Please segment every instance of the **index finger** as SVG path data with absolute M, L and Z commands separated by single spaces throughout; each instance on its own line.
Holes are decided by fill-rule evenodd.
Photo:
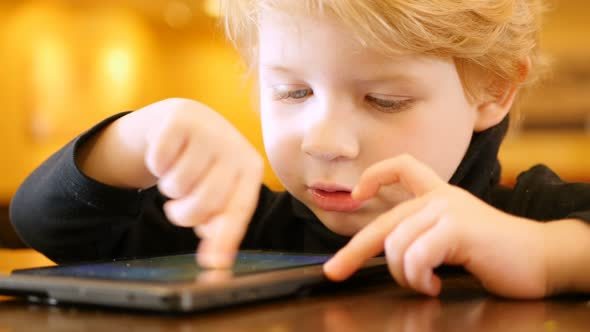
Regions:
M 446 183 L 428 166 L 409 155 L 404 155 L 397 157 L 384 160 L 373 165 L 365 170 L 352 194 L 354 199 L 363 200 L 367 199 L 375 195 L 381 186 L 399 183 L 416 196 L 421 196 L 433 190 Z
M 364 262 L 384 251 L 384 242 L 387 237 L 403 219 L 413 214 L 425 206 L 425 201 L 421 199 L 414 199 L 400 204 L 395 208 L 383 214 L 366 226 L 351 239 L 348 244 L 338 251 L 324 266 L 324 270 L 327 276 L 333 280 L 343 280 L 347 278 L 362 266 Z
M 213 227 L 214 231 L 211 238 L 203 238 L 200 245 L 198 258 L 199 264 L 211 268 L 229 268 L 234 262 L 236 254 L 247 229 L 248 225 L 257 205 L 260 188 L 260 182 L 256 176 L 242 176 L 224 212 L 213 219 L 212 223 L 219 223 Z

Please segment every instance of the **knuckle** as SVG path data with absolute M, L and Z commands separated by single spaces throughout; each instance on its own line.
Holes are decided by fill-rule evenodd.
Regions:
M 160 164 L 152 151 L 148 151 L 145 156 L 145 164 L 147 168 L 151 173 L 156 175 L 159 176 L 161 175 L 161 169 Z
M 169 129 L 183 129 L 188 127 L 192 122 L 188 120 L 194 119 L 195 111 L 203 106 L 194 100 L 179 98 L 166 99 L 166 106 L 161 119 L 161 125 Z
M 176 133 L 180 130 L 184 129 L 186 124 L 186 109 L 175 108 L 166 113 L 166 116 L 163 118 L 161 123 L 162 127 L 162 131 L 171 134 Z
M 158 177 L 162 175 L 166 166 L 166 162 L 161 154 L 155 149 L 149 149 L 145 156 L 145 164 L 148 169 L 149 170 Z
M 172 190 L 171 187 L 170 181 L 168 180 L 162 180 L 158 182 L 158 190 L 163 194 L 169 197 L 171 197 L 170 194 Z
M 399 156 L 399 159 L 402 164 L 406 164 L 415 162 L 415 158 L 411 155 L 407 153 L 404 153 Z
M 169 108 L 169 110 L 174 111 L 178 111 L 183 112 L 191 108 L 193 108 L 197 105 L 199 105 L 200 104 L 195 101 L 190 99 L 177 97 L 174 97 L 164 100 L 164 102 Z
M 388 260 L 390 264 L 394 267 L 396 271 L 400 269 L 403 264 L 402 254 L 400 253 L 399 252 L 397 248 L 391 247 L 392 252 L 388 255 Z
M 426 248 L 422 245 L 412 245 L 407 251 L 404 255 L 404 262 L 406 266 L 411 267 L 415 267 L 423 265 L 426 260 L 428 254 Z
M 163 102 L 170 104 L 179 104 L 184 103 L 190 101 L 190 99 L 179 97 L 171 97 L 169 98 L 165 98 Z
M 167 177 L 163 179 L 158 183 L 158 188 L 160 192 L 169 197 L 175 198 L 179 198 L 185 195 L 187 191 L 187 185 L 182 181 L 178 181 L 172 177 Z
M 176 225 L 181 226 L 189 226 L 188 221 L 183 212 L 179 209 L 177 205 L 174 205 L 169 203 L 164 206 L 164 209 L 166 216 L 170 222 Z
M 207 204 L 201 204 L 202 200 L 198 197 L 184 198 L 177 211 L 168 210 L 171 212 L 169 216 L 173 217 L 175 222 L 184 226 L 194 227 L 198 225 L 206 224 L 210 218 L 217 214 L 215 207 L 207 201 Z
M 394 234 L 391 234 L 386 238 L 385 243 L 385 248 L 388 259 L 389 262 L 390 260 L 393 264 L 397 264 L 401 263 L 402 254 L 401 253 L 401 249 L 399 242 Z

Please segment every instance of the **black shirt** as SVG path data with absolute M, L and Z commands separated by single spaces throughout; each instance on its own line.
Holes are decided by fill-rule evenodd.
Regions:
M 131 190 L 112 187 L 93 180 L 81 173 L 75 162 L 76 150 L 90 137 L 125 113 L 108 118 L 68 144 L 48 159 L 25 180 L 11 201 L 10 216 L 14 227 L 24 242 L 57 262 L 66 262 L 168 254 L 195 250 L 198 241 L 192 229 L 176 227 L 169 222 L 161 208 L 167 199 L 155 187 L 145 190 Z M 464 158 L 449 182 L 465 189 L 486 202 L 508 213 L 541 221 L 575 218 L 590 222 L 590 183 L 565 183 L 547 167 L 539 165 L 519 175 L 515 188 L 499 186 L 500 167 L 497 157 L 499 147 L 508 127 L 508 117 L 496 126 L 474 135 Z M 306 206 L 286 192 L 276 193 L 262 185 L 258 205 L 241 246 L 244 249 L 263 249 L 318 252 L 335 252 L 350 240 L 328 230 Z

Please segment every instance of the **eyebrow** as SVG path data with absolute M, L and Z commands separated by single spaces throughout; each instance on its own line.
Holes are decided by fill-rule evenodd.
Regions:
M 292 69 L 284 66 L 278 65 L 274 65 L 270 64 L 272 65 L 261 65 L 261 67 L 262 67 L 269 70 L 274 71 L 288 73 L 292 73 L 296 72 Z
M 374 77 L 357 79 L 356 81 L 363 84 L 371 84 L 386 83 L 394 81 L 407 83 L 412 84 L 418 84 L 421 80 L 417 77 L 401 73 L 395 73 L 387 74 L 381 73 Z
M 363 84 L 381 84 L 395 82 L 400 82 L 413 85 L 419 84 L 421 80 L 417 77 L 398 72 L 389 74 L 380 73 L 374 77 L 366 78 L 357 78 L 353 79 L 356 83 Z M 268 64 L 266 65 L 260 65 L 267 70 L 289 74 L 296 74 L 299 72 L 296 70 L 285 66 L 273 64 Z

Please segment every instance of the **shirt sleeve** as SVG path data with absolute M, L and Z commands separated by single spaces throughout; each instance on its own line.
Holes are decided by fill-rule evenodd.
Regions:
M 590 183 L 569 183 L 564 181 L 545 165 L 536 165 L 527 171 L 520 174 L 514 188 L 498 187 L 492 193 L 492 204 L 506 212 L 519 216 L 540 221 L 548 221 L 564 219 L 579 219 L 590 223 Z
M 117 188 L 100 183 L 84 175 L 74 162 L 77 149 L 92 136 L 126 113 L 121 113 L 106 119 L 69 143 L 43 163 L 24 181 L 11 201 L 10 212 L 11 221 L 16 231 L 25 243 L 58 263 L 89 260 L 110 259 L 124 257 L 145 256 L 195 250 L 198 241 L 192 229 L 176 227 L 168 222 L 161 208 L 166 199 L 155 187 L 145 190 L 133 190 Z

